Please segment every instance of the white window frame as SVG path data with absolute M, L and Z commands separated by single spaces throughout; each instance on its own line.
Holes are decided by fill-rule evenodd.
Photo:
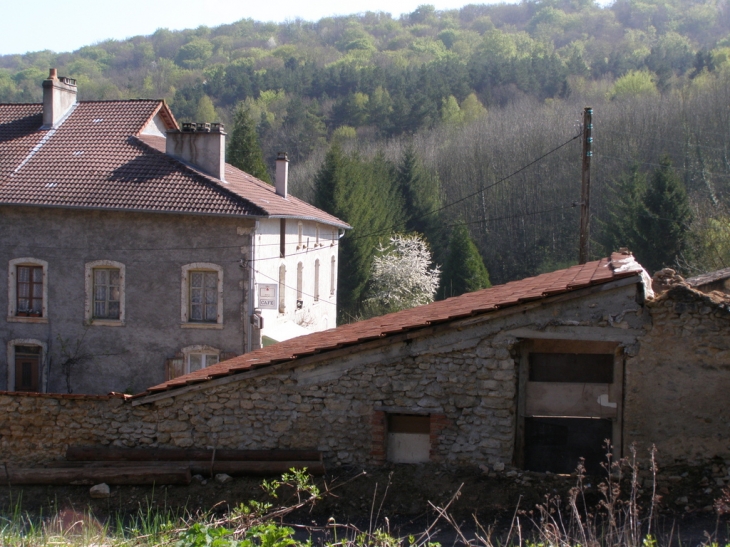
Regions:
M 126 313 L 125 306 L 125 282 L 126 278 L 125 265 L 117 261 L 105 260 L 97 260 L 85 264 L 85 324 L 91 326 L 109 326 L 114 327 L 125 326 Z M 94 302 L 94 287 L 93 270 L 98 268 L 109 269 L 118 269 L 120 274 L 119 301 L 120 311 L 118 319 L 98 318 L 93 318 Z
M 223 268 L 217 264 L 209 263 L 192 263 L 183 266 L 181 276 L 181 328 L 206 329 L 223 329 Z M 218 281 L 217 292 L 217 316 L 215 322 L 193 322 L 189 320 L 190 278 L 190 273 L 196 271 L 213 271 L 217 272 Z
M 41 348 L 40 359 L 39 384 L 41 393 L 45 393 L 47 389 L 46 360 L 47 350 L 47 344 L 37 339 L 12 339 L 7 344 L 7 391 L 15 391 L 15 362 L 16 346 L 38 346 Z
M 303 241 L 303 223 L 300 221 L 297 226 L 298 232 L 298 241 L 297 250 L 303 249 L 306 248 Z
M 194 345 L 183 348 L 181 351 L 184 361 L 184 374 L 188 374 L 191 372 L 189 359 L 192 354 L 216 355 L 218 360 L 215 364 L 221 361 L 220 360 L 221 350 L 211 346 L 203 345 Z M 207 367 L 205 364 L 200 370 Z
M 7 322 L 30 323 L 48 323 L 48 262 L 43 260 L 30 257 L 24 257 L 10 260 L 8 270 L 8 307 Z M 17 266 L 27 266 L 42 267 L 42 280 L 43 284 L 42 297 L 42 310 L 41 317 L 25 317 L 17 316 Z
M 278 296 L 279 300 L 278 305 L 278 314 L 286 314 L 286 272 L 287 272 L 285 264 L 280 264 L 279 269 L 278 289 L 279 293 Z

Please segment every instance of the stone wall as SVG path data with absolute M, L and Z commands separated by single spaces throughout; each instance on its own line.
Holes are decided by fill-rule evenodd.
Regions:
M 258 449 L 315 448 L 323 452 L 326 463 L 368 465 L 383 462 L 385 451 L 382 443 L 386 413 L 430 415 L 431 460 L 451 465 L 511 464 L 515 444 L 517 393 L 517 364 L 521 350 L 521 340 L 534 337 L 571 340 L 610 339 L 632 347 L 648 316 L 637 301 L 637 285 L 625 284 L 612 288 L 600 287 L 575 296 L 546 303 L 538 302 L 491 315 L 457 321 L 327 354 L 299 360 L 183 388 L 163 398 L 130 399 L 41 395 L 0 395 L 0 461 L 28 464 L 63 458 L 67 445 L 91 444 L 130 447 L 144 446 Z
M 660 460 L 669 463 L 679 460 L 703 460 L 716 456 L 728 457 L 730 453 L 730 406 L 726 403 L 730 389 L 730 312 L 727 302 L 718 295 L 708 295 L 681 285 L 675 287 L 647 304 L 652 320 L 636 354 L 627 358 L 625 381 L 625 447 L 635 441 L 642 451 L 656 443 Z

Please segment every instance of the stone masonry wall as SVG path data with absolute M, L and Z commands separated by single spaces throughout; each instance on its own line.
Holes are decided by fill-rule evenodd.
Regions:
M 700 461 L 717 456 L 730 457 L 730 406 L 726 403 L 730 388 L 730 311 L 727 303 L 718 295 L 707 295 L 684 286 L 676 286 L 656 299 L 647 303 L 652 319 L 647 335 L 643 337 L 637 354 L 627 359 L 625 381 L 625 447 L 636 441 L 642 456 L 645 449 L 656 443 L 658 450 L 657 457 L 667 464 L 677 460 Z
M 631 285 L 506 315 L 441 326 L 427 335 L 407 340 L 391 339 L 388 344 L 369 349 L 367 344 L 350 354 L 309 364 L 305 360 L 273 368 L 266 375 L 248 378 L 244 374 L 230 383 L 212 383 L 137 407 L 125 399 L 42 395 L 0 395 L 0 461 L 25 465 L 63 458 L 67 445 L 93 444 L 98 445 L 259 449 L 314 448 L 322 451 L 328 464 L 376 464 L 383 461 L 384 447 L 376 442 L 383 437 L 385 413 L 426 414 L 431 416 L 431 459 L 451 465 L 511 464 L 515 442 L 517 366 L 521 340 L 512 331 L 563 338 L 624 337 L 631 340 L 647 319 L 636 299 L 636 286 Z

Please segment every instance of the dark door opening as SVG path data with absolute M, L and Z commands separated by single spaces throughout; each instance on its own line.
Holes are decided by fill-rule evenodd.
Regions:
M 601 474 L 603 470 L 601 463 L 606 461 L 606 440 L 611 440 L 613 424 L 610 419 L 571 418 L 537 417 L 525 417 L 525 452 L 524 459 L 525 469 L 536 472 L 571 473 L 575 471 L 581 456 L 585 461 L 585 469 L 588 474 Z

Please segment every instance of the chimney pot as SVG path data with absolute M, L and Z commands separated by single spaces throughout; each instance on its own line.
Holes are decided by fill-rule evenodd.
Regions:
M 286 152 L 278 152 L 276 163 L 275 186 L 276 194 L 286 198 L 288 194 L 288 158 Z
M 171 156 L 190 164 L 210 175 L 221 180 L 225 180 L 225 134 L 222 124 L 184 122 L 180 130 L 168 131 L 166 138 L 166 153 Z
M 77 89 L 76 80 L 64 77 L 59 79 L 57 75 L 57 69 L 51 68 L 49 72 L 49 78 L 43 81 L 43 126 L 45 129 L 56 127 L 59 123 L 76 103 Z

